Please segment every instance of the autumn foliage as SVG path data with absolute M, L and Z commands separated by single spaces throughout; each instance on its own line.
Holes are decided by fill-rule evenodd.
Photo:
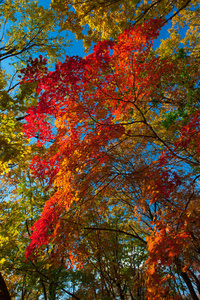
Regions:
M 61 262 L 67 268 L 87 268 L 90 258 L 95 256 L 100 274 L 103 270 L 97 255 L 105 255 L 107 248 L 124 250 L 127 235 L 145 254 L 143 260 L 137 270 L 141 269 L 142 279 L 137 281 L 138 287 L 145 286 L 145 297 L 149 299 L 178 299 L 182 294 L 181 289 L 188 289 L 192 299 L 198 299 L 200 284 L 198 277 L 199 263 L 199 197 L 198 193 L 199 165 L 199 101 L 197 89 L 199 78 L 198 60 L 177 54 L 163 57 L 156 55 L 152 49 L 153 42 L 158 36 L 159 30 L 164 22 L 160 19 L 152 19 L 140 25 L 130 27 L 121 34 L 116 41 L 103 41 L 94 46 L 93 52 L 84 58 L 67 56 L 65 62 L 56 64 L 55 71 L 48 71 L 45 59 L 41 56 L 37 60 L 30 59 L 29 66 L 23 70 L 23 82 L 37 82 L 38 105 L 28 108 L 24 132 L 28 138 L 37 137 L 38 147 L 47 148 L 43 155 L 37 155 L 32 159 L 31 168 L 33 176 L 45 182 L 52 195 L 46 203 L 40 218 L 32 228 L 31 242 L 26 253 L 27 261 L 42 254 L 47 244 L 52 250 L 52 258 L 56 264 Z M 122 284 L 125 275 L 118 275 L 120 280 L 115 282 L 115 288 L 122 299 L 127 299 Z M 124 236 L 124 249 L 122 247 L 123 239 L 112 244 L 107 236 L 111 231 Z M 187 73 L 193 74 L 188 87 Z M 104 252 L 99 251 L 105 242 Z M 111 222 L 111 214 L 117 223 Z M 131 252 L 127 251 L 127 259 Z M 107 255 L 107 261 L 112 259 Z

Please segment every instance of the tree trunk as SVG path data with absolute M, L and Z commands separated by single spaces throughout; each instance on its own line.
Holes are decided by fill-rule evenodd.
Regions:
M 181 276 L 185 282 L 190 292 L 191 298 L 194 300 L 199 300 L 199 299 L 194 289 L 190 279 L 187 274 L 186 272 L 182 272 L 181 270 L 180 274 Z
M 56 284 L 54 282 L 50 282 L 49 289 L 49 300 L 55 300 L 56 296 Z
M 11 300 L 11 298 L 5 282 L 2 275 L 1 274 L 0 272 L 0 299 L 5 300 Z

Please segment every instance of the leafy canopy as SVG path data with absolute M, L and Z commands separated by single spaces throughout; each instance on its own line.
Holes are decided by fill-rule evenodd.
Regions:
M 30 83 L 37 82 L 36 92 L 40 95 L 38 105 L 29 108 L 24 129 L 28 138 L 32 137 L 38 132 L 39 146 L 45 145 L 48 150 L 44 155 L 34 157 L 31 166 L 34 176 L 46 181 L 49 187 L 54 189 L 54 193 L 46 203 L 40 218 L 34 225 L 30 245 L 27 250 L 27 259 L 36 257 L 49 244 L 55 255 L 55 261 L 62 261 L 67 268 L 71 265 L 80 267 L 84 266 L 87 257 L 94 255 L 94 248 L 85 254 L 84 230 L 113 231 L 132 236 L 133 240 L 142 243 L 148 254 L 146 262 L 146 286 L 145 295 L 150 299 L 178 299 L 187 288 L 193 299 L 197 299 L 196 289 L 200 286 L 196 275 L 199 265 L 195 258 L 199 245 L 197 239 L 199 232 L 199 208 L 197 179 L 199 178 L 198 140 L 191 137 L 199 135 L 199 98 L 195 98 L 198 92 L 199 77 L 198 58 L 185 55 L 159 56 L 152 51 L 153 40 L 158 37 L 159 29 L 164 22 L 160 19 L 153 19 L 140 25 L 130 27 L 123 32 L 116 41 L 100 41 L 94 48 L 93 53 L 84 58 L 67 56 L 65 62 L 57 64 L 54 72 L 44 69 L 46 62 L 41 56 L 39 60 L 31 60 L 30 65 L 24 71 L 24 81 Z M 117 229 L 109 226 L 109 222 L 96 224 L 90 217 L 90 211 L 94 206 L 94 213 L 104 216 L 105 211 L 110 221 L 109 212 L 116 214 L 112 207 L 117 207 L 125 212 Z M 188 83 L 188 73 L 193 74 Z M 81 226 L 89 221 L 90 226 Z M 183 106 L 188 109 L 183 113 Z M 94 237 L 95 244 L 98 237 Z

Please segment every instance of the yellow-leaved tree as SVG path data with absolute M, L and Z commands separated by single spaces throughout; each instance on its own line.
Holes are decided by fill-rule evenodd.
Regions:
M 0 39 L 1 43 L 0 48 L 0 61 L 1 65 L 0 72 L 0 162 L 0 173 L 9 172 L 9 164 L 14 164 L 18 161 L 23 158 L 26 152 L 30 152 L 27 142 L 22 133 L 22 125 L 20 122 L 25 118 L 25 112 L 30 105 L 37 104 L 37 95 L 33 93 L 36 86 L 28 84 L 19 86 L 20 78 L 20 70 L 27 62 L 30 56 L 43 55 L 49 57 L 51 63 L 56 61 L 60 58 L 64 56 L 67 46 L 69 46 L 69 41 L 66 33 L 61 34 L 61 29 L 56 23 L 56 13 L 50 8 L 45 8 L 40 5 L 38 1 L 31 1 L 19 0 L 15 1 L 7 0 L 0 3 Z
M 36 270 L 33 266 L 25 268 L 24 259 L 25 248 L 28 241 L 28 231 L 31 225 L 30 220 L 36 218 L 39 211 L 40 205 L 35 209 L 34 216 L 30 211 L 30 192 L 28 196 L 20 187 L 23 180 L 27 180 L 27 186 L 30 182 L 27 176 L 28 162 L 35 153 L 35 147 L 23 134 L 23 123 L 25 122 L 26 112 L 29 106 L 37 104 L 37 93 L 35 93 L 36 84 L 21 84 L 20 71 L 27 63 L 30 56 L 35 56 L 44 55 L 49 58 L 50 64 L 65 56 L 66 49 L 70 44 L 67 33 L 62 30 L 56 22 L 56 13 L 50 8 L 44 8 L 38 1 L 26 0 L 4 0 L 0 2 L 0 169 L 1 199 L 0 203 L 1 209 L 0 224 L 1 228 L 0 235 L 0 245 L 1 249 L 0 266 L 0 299 L 7 299 L 21 293 L 23 299 L 27 297 L 30 292 L 34 281 L 39 290 L 33 293 L 37 299 L 41 293 L 40 286 L 43 291 L 44 289 L 43 281 L 39 280 L 39 286 L 34 277 Z M 34 202 L 34 197 L 32 196 L 31 204 Z M 6 289 L 5 282 L 9 288 Z M 42 201 L 42 190 L 41 197 L 40 201 Z
M 97 0 L 93 1 L 87 0 L 52 0 L 52 8 L 58 12 L 59 21 L 61 27 L 71 30 L 76 36 L 77 39 L 83 39 L 83 43 L 87 51 L 89 49 L 92 43 L 96 43 L 100 40 L 108 39 L 112 38 L 116 39 L 116 37 L 131 25 L 141 23 L 150 18 L 162 18 L 167 23 L 170 34 L 165 34 L 163 47 L 161 48 L 164 52 L 168 51 L 165 48 L 171 49 L 177 46 L 181 40 L 190 48 L 192 47 L 193 51 L 198 55 L 199 43 L 199 25 L 200 19 L 199 2 L 196 0 L 175 1 L 163 0 L 139 1 L 140 0 L 109 0 L 111 1 Z M 171 25 L 170 20 L 172 20 L 172 25 Z

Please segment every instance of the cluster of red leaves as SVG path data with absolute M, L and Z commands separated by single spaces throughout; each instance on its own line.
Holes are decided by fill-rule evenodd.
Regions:
M 48 72 L 44 66 L 46 62 L 40 56 L 40 60 L 31 61 L 31 65 L 24 71 L 24 82 L 38 82 L 37 89 L 39 96 L 39 101 L 37 106 L 29 108 L 24 131 L 27 137 L 35 137 L 36 131 L 40 142 L 44 144 L 54 138 L 54 141 L 45 158 L 35 157 L 31 166 L 34 174 L 47 180 L 49 184 L 53 182 L 61 197 L 53 197 L 45 208 L 40 220 L 34 226 L 34 231 L 32 237 L 31 251 L 29 249 L 28 254 L 34 249 L 33 245 L 39 247 L 48 240 L 47 233 L 53 238 L 53 228 L 50 234 L 46 229 L 49 224 L 49 213 L 52 217 L 52 207 L 59 207 L 58 202 L 62 202 L 61 208 L 66 210 L 73 201 L 71 191 L 79 191 L 82 195 L 89 185 L 89 177 L 84 185 L 80 185 L 77 176 L 82 168 L 94 165 L 94 161 L 102 161 L 106 156 L 106 149 L 110 143 L 120 138 L 125 133 L 125 127 L 120 123 L 130 118 L 129 110 L 137 105 L 145 106 L 156 93 L 155 86 L 159 85 L 162 76 L 167 76 L 173 69 L 172 63 L 150 54 L 153 41 L 158 35 L 163 20 L 154 19 L 140 25 L 131 27 L 120 35 L 116 43 L 108 41 L 100 42 L 94 47 L 94 52 L 85 58 L 75 57 L 66 57 L 65 63 L 59 63 L 53 72 Z M 93 167 L 90 176 L 97 176 L 97 171 Z M 54 120 L 57 132 L 50 123 Z
M 40 248 L 44 248 L 42 247 L 49 244 L 51 240 L 51 235 L 54 230 L 54 228 L 60 214 L 59 208 L 56 205 L 54 201 L 48 201 L 45 206 L 40 219 L 33 225 L 35 226 L 31 228 L 32 232 L 33 232 L 31 236 L 31 242 L 29 246 L 27 248 L 26 255 L 26 259 L 32 259 L 40 253 Z
M 129 114 L 129 110 L 133 105 L 133 96 L 132 91 L 133 83 L 136 87 L 135 96 L 142 101 L 144 97 L 153 96 L 154 92 L 153 86 L 156 86 L 160 82 L 161 74 L 166 74 L 173 66 L 167 61 L 162 61 L 157 57 L 147 59 L 154 39 L 158 36 L 158 30 L 162 24 L 162 20 L 152 20 L 136 27 L 132 27 L 121 35 L 117 43 L 106 41 L 100 42 L 94 48 L 94 52 L 85 58 L 75 57 L 66 57 L 65 63 L 59 63 L 56 67 L 54 72 L 44 72 L 42 67 L 46 63 L 43 59 L 32 61 L 30 66 L 24 71 L 24 81 L 38 81 L 37 92 L 40 96 L 38 106 L 30 108 L 27 112 L 28 116 L 26 119 L 27 123 L 24 126 L 24 131 L 28 138 L 35 137 L 36 133 L 40 142 L 45 143 L 55 138 L 55 130 L 48 118 L 50 118 L 63 121 L 63 131 L 60 125 L 55 144 L 60 148 L 54 155 L 49 162 L 50 165 L 57 165 L 56 170 L 59 171 L 59 163 L 65 156 L 69 156 L 76 149 L 84 148 L 82 140 L 84 135 L 87 136 L 87 148 L 92 147 L 92 153 L 90 153 L 90 160 L 101 156 L 101 149 L 105 148 L 109 142 L 118 138 L 124 133 L 124 128 L 118 124 L 123 112 L 124 119 Z M 38 169 L 43 163 L 34 165 L 34 169 Z M 94 120 L 94 127 L 91 133 L 91 121 Z M 68 138 L 65 137 L 67 132 Z

